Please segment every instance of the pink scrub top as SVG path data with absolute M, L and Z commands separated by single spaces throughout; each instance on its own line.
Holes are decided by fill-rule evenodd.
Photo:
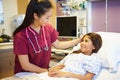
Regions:
M 28 55 L 29 59 L 29 60 L 31 63 L 36 65 L 42 68 L 48 68 L 49 66 L 50 59 L 51 55 L 51 49 L 52 43 L 56 41 L 58 37 L 58 32 L 49 24 L 48 24 L 44 26 L 44 33 L 46 38 L 47 44 L 49 48 L 49 50 L 47 51 L 44 50 L 45 44 L 43 32 L 43 29 L 41 29 L 39 34 L 34 30 L 31 28 L 32 32 L 33 30 L 35 34 L 36 34 L 38 42 L 40 46 L 41 50 L 41 52 L 37 53 L 35 53 L 33 47 L 30 42 L 28 38 L 27 37 L 26 32 L 26 28 L 17 33 L 14 37 L 14 46 L 15 62 L 15 70 L 14 72 L 16 73 L 25 71 L 21 68 L 21 67 L 20 63 L 18 59 L 17 55 Z M 34 34 L 28 29 L 27 28 L 29 36 L 29 37 L 33 43 L 35 47 L 36 51 L 37 50 L 39 49 L 37 45 L 36 44 L 38 43 L 36 43 Z

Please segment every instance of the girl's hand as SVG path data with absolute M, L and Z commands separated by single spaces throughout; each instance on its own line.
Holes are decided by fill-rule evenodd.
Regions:
M 70 73 L 68 72 L 58 71 L 54 73 L 55 74 L 51 76 L 53 77 L 67 77 L 68 78 Z
M 62 69 L 64 66 L 63 64 L 59 65 L 58 65 L 51 68 L 49 68 L 48 75 L 52 77 L 55 73 Z

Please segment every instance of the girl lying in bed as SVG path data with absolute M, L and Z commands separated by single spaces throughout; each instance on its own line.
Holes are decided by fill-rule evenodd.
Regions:
M 80 50 L 76 51 L 75 51 L 71 54 L 67 55 L 61 63 L 49 69 L 48 75 L 51 77 L 66 77 L 75 78 L 81 80 L 94 80 L 97 75 L 98 75 L 101 70 L 102 63 L 101 62 L 101 58 L 96 54 L 101 47 L 102 45 L 102 41 L 101 36 L 95 33 L 87 33 L 87 34 L 83 36 L 80 43 L 80 48 L 81 46 Z

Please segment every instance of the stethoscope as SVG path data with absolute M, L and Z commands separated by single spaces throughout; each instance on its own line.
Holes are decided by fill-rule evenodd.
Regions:
M 37 36 L 36 35 L 34 31 L 29 27 L 27 27 L 26 30 L 26 35 L 31 44 L 33 48 L 35 53 L 37 53 L 41 52 L 41 48 L 38 42 Z M 35 37 L 35 40 L 37 44 L 38 48 L 38 51 L 35 47 L 35 46 L 30 38 L 29 33 L 28 35 L 28 30 L 32 32 Z M 45 27 L 40 28 L 43 29 L 43 37 L 45 44 L 44 50 L 46 51 L 50 50 L 49 49 L 45 35 L 44 28 Z

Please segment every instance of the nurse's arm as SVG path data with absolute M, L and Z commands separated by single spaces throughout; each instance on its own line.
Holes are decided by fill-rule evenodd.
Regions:
M 30 63 L 28 55 L 18 55 L 18 58 L 20 62 L 22 69 L 28 71 L 38 73 L 44 72 L 48 71 L 48 70 L 44 68 L 40 68 L 40 67 L 35 65 L 31 63 Z
M 52 44 L 55 48 L 60 49 L 65 49 L 76 45 L 81 42 L 79 41 L 82 39 L 79 38 L 77 39 L 76 39 L 69 41 L 59 41 L 58 39 Z

